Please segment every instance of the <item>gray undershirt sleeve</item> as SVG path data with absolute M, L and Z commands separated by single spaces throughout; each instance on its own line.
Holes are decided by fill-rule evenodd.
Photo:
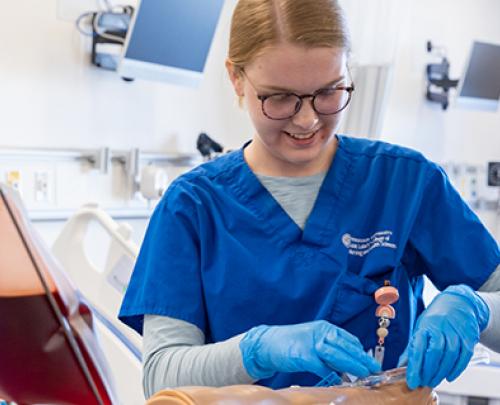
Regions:
M 479 288 L 478 293 L 486 303 L 490 311 L 490 319 L 487 328 L 481 333 L 480 342 L 492 350 L 500 353 L 500 264 L 484 284 Z
M 212 344 L 205 344 L 205 337 L 203 333 L 197 326 L 181 320 L 168 317 L 153 315 L 145 315 L 143 333 L 143 387 L 146 398 L 163 389 L 189 385 L 208 386 L 221 386 L 237 384 L 251 384 L 255 382 L 247 373 L 244 367 L 239 347 L 239 343 L 243 335 L 239 335 L 225 341 Z

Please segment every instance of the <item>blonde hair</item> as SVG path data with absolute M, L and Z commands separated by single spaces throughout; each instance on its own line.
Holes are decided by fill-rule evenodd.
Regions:
M 343 11 L 336 0 L 239 0 L 233 13 L 231 24 L 228 59 L 235 69 L 235 73 L 240 73 L 243 68 L 258 56 L 266 49 L 281 42 L 286 42 L 307 47 L 325 47 L 342 48 L 348 55 L 350 51 L 350 38 Z

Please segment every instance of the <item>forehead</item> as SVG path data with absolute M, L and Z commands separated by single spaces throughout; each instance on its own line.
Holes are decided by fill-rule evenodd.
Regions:
M 346 53 L 342 49 L 325 47 L 317 48 L 308 48 L 286 43 L 267 48 L 244 69 L 260 86 L 274 87 L 300 91 L 312 91 L 347 74 Z

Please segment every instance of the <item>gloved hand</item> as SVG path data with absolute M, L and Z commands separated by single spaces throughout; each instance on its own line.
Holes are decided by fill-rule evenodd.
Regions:
M 364 352 L 363 347 L 357 338 L 348 332 L 324 320 L 293 325 L 279 326 L 267 326 L 263 325 L 253 328 L 246 333 L 240 343 L 240 347 L 244 365 L 249 375 L 257 380 L 270 377 L 277 372 L 295 372 L 306 371 L 314 373 L 321 377 L 325 377 L 336 371 L 341 373 L 346 372 L 361 377 L 380 371 L 380 366 L 373 358 Z
M 400 363 L 407 354 L 408 359 L 407 372 L 407 384 L 410 389 L 414 389 L 420 386 L 436 387 L 444 378 L 451 382 L 463 372 L 473 355 L 474 347 L 479 341 L 480 334 L 487 326 L 489 319 L 489 309 L 485 302 L 469 287 L 465 285 L 449 286 L 435 298 L 429 306 L 420 316 L 417 322 L 406 352 L 401 356 Z

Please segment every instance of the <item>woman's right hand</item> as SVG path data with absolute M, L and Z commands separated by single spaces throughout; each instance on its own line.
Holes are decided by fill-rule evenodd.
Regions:
M 267 326 L 263 325 L 250 329 L 241 340 L 240 345 L 244 365 L 249 375 L 258 380 L 271 377 L 277 372 L 311 372 L 323 378 L 329 375 L 334 371 L 341 373 L 345 372 L 362 377 L 381 371 L 380 366 L 374 359 L 365 352 L 359 340 L 352 334 L 324 320 L 293 325 L 277 326 Z

